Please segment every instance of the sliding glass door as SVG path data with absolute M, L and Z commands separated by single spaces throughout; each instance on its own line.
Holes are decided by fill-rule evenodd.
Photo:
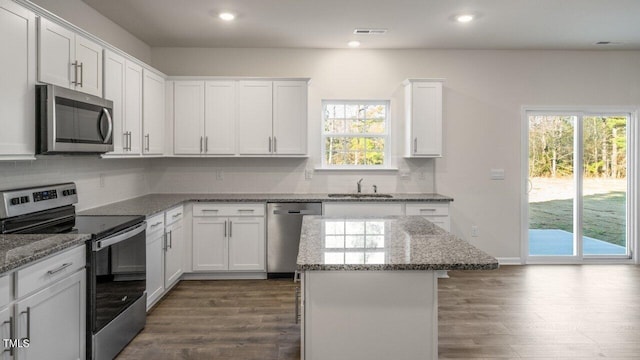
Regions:
M 568 261 L 591 257 L 628 258 L 630 254 L 627 238 L 627 170 L 628 164 L 627 153 L 628 129 L 630 114 L 603 114 L 528 112 L 528 257 L 556 259 L 566 257 Z

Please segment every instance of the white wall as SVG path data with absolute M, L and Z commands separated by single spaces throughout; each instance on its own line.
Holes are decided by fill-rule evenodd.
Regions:
M 101 14 L 81 0 L 30 0 L 35 4 L 47 10 L 124 51 L 144 62 L 149 63 L 151 50 L 150 46 L 131 34 L 115 23 Z
M 79 202 L 76 207 L 78 211 L 143 195 L 149 193 L 149 187 L 145 177 L 148 164 L 147 159 L 100 159 L 96 157 L 76 156 L 71 157 L 52 156 L 31 161 L 0 161 L 0 190 L 67 182 L 75 182 L 77 186 Z M 101 176 L 104 179 L 101 187 Z
M 153 48 L 151 64 L 169 75 L 195 75 L 312 77 L 309 100 L 310 149 L 312 157 L 308 162 L 297 160 L 193 160 L 167 159 L 153 162 L 152 191 L 266 191 L 281 192 L 350 191 L 358 177 L 365 177 L 367 183 L 378 182 L 382 191 L 436 191 L 456 198 L 452 205 L 452 224 L 454 232 L 495 256 L 520 257 L 520 207 L 521 187 L 520 164 L 521 109 L 523 105 L 637 105 L 640 100 L 640 52 L 536 51 L 374 50 L 270 49 L 221 49 Z M 412 77 L 446 77 L 444 98 L 445 150 L 443 159 L 407 161 L 397 158 L 399 167 L 413 171 L 411 181 L 398 180 L 398 173 L 384 174 L 373 173 L 317 174 L 311 182 L 304 181 L 304 169 L 319 163 L 320 100 L 325 99 L 392 99 L 396 157 L 402 148 L 402 80 Z M 490 168 L 505 168 L 505 181 L 489 181 Z M 479 226 L 480 237 L 470 238 L 471 225 Z M 215 179 L 215 170 L 223 170 L 225 178 L 222 182 Z M 427 172 L 426 180 L 418 180 L 422 172 Z

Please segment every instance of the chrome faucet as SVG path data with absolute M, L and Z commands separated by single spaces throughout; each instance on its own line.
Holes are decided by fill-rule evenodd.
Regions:
M 363 180 L 363 178 L 361 178 L 361 179 L 357 181 L 357 193 L 361 193 L 362 188 L 361 187 L 362 185 L 361 184 Z
M 377 193 L 377 185 L 373 184 L 375 185 L 372 185 L 374 193 Z

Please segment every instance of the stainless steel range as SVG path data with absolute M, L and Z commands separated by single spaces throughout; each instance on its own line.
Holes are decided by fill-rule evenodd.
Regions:
M 79 233 L 93 235 L 87 243 L 87 359 L 113 359 L 144 326 L 146 319 L 146 224 L 143 216 L 76 216 L 74 205 L 78 198 L 76 187 L 74 183 L 59 184 L 5 191 L 0 191 L 0 233 L 6 234 Z

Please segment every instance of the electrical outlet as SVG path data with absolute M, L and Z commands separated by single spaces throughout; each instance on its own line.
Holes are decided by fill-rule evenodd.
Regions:
M 100 188 L 104 188 L 105 186 L 105 174 L 101 173 L 99 175 L 99 186 Z
M 411 176 L 411 175 L 410 171 L 406 170 L 400 170 L 399 173 L 400 179 L 403 180 L 410 180 Z
M 313 173 L 314 173 L 313 169 L 306 169 L 305 172 L 305 180 L 311 180 L 313 177 Z
M 471 227 L 471 236 L 474 237 L 478 237 L 479 235 L 479 230 L 478 226 L 475 226 L 475 225 Z
M 224 178 L 224 174 L 222 170 L 217 170 L 216 173 L 216 180 L 218 181 L 222 181 Z

